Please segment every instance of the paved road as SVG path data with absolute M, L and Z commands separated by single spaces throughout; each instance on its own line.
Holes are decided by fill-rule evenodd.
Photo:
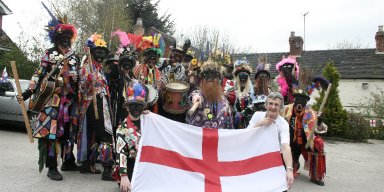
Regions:
M 46 169 L 39 173 L 37 163 L 38 159 L 37 146 L 37 142 L 30 144 L 25 132 L 20 130 L 18 131 L 4 129 L 4 125 L 0 125 L 0 192 L 28 191 L 39 192 L 51 191 L 60 192 L 84 192 L 88 191 L 101 192 L 117 192 L 118 190 L 116 183 L 101 180 L 101 175 L 90 175 L 80 174 L 76 172 L 63 172 L 64 180 L 59 182 L 49 180 L 46 175 L 47 171 Z M 321 187 L 313 184 L 309 182 L 308 172 L 302 170 L 300 177 L 295 180 L 293 187 L 288 191 L 295 192 L 304 192 L 343 191 L 355 192 L 359 191 L 379 192 L 384 191 L 384 141 L 372 141 L 372 144 L 360 143 L 351 143 L 331 141 L 326 141 L 327 159 L 327 175 L 325 181 L 325 186 Z

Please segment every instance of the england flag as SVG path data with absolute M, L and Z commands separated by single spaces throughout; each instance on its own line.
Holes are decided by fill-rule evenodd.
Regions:
M 151 113 L 142 116 L 141 125 L 142 134 L 132 180 L 132 191 L 137 192 L 227 192 L 283 191 L 288 190 L 280 150 L 277 129 L 273 128 L 246 129 L 234 130 L 214 129 L 194 126 L 173 121 L 156 114 Z
M 5 67 L 2 74 L 0 81 L 0 83 L 3 83 L 7 81 L 8 79 L 8 74 L 6 70 L 6 67 Z

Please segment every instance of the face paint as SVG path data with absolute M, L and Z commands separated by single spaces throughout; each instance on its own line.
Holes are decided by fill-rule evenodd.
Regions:
M 145 107 L 143 103 L 130 103 L 129 105 L 128 103 L 128 108 L 129 112 L 134 118 L 138 118 L 142 113 L 144 109 L 144 107 Z
M 92 55 L 93 59 L 99 63 L 101 63 L 107 56 L 107 54 L 105 50 L 98 49 L 94 49 L 96 50 L 92 51 Z
M 70 48 L 71 46 L 71 40 L 72 36 L 73 36 L 71 32 L 67 31 L 63 31 L 63 32 L 58 34 L 56 38 L 56 40 L 57 44 L 63 47 L 64 48 Z
M 244 72 L 240 72 L 239 74 L 239 78 L 241 82 L 246 82 L 247 81 L 249 76 L 248 73 Z
M 203 79 L 208 81 L 211 80 L 220 79 L 220 73 L 214 70 L 207 70 L 202 73 L 202 77 Z
M 300 111 L 304 110 L 305 107 L 308 101 L 307 99 L 300 97 L 295 97 L 294 102 L 294 109 L 298 112 L 302 112 Z

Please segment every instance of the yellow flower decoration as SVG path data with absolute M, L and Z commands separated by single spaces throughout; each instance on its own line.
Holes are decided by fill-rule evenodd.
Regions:
M 198 61 L 196 60 L 198 59 L 192 59 L 191 64 L 194 66 L 196 66 Z
M 107 46 L 106 42 L 102 39 L 98 39 L 94 42 L 95 46 L 100 47 L 107 47 Z

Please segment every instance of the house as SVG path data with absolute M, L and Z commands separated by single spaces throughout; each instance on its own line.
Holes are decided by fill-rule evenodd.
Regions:
M 289 39 L 290 47 L 290 52 L 270 53 L 235 54 L 233 56 L 234 60 L 246 57 L 251 64 L 254 71 L 258 63 L 258 57 L 263 54 L 267 55 L 268 61 L 271 65 L 270 72 L 274 78 L 277 74 L 275 64 L 281 60 L 282 56 L 295 55 L 300 66 L 307 66 L 314 70 L 316 74 L 322 74 L 322 70 L 328 61 L 333 61 L 336 68 L 340 74 L 340 79 L 338 89 L 341 102 L 344 108 L 348 110 L 356 107 L 361 101 L 370 96 L 370 92 L 375 92 L 379 88 L 384 89 L 384 35 L 383 26 L 380 26 L 375 36 L 376 44 L 376 49 L 352 49 L 303 51 L 302 47 L 303 43 L 302 38 L 294 35 L 293 31 Z M 316 93 L 311 96 L 316 98 Z
M 8 36 L 7 36 L 3 30 L 2 26 L 3 16 L 7 15 L 12 14 L 11 10 L 0 0 L 0 50 L 1 52 L 6 51 L 10 51 L 10 48 L 6 45 L 11 42 L 12 42 Z

